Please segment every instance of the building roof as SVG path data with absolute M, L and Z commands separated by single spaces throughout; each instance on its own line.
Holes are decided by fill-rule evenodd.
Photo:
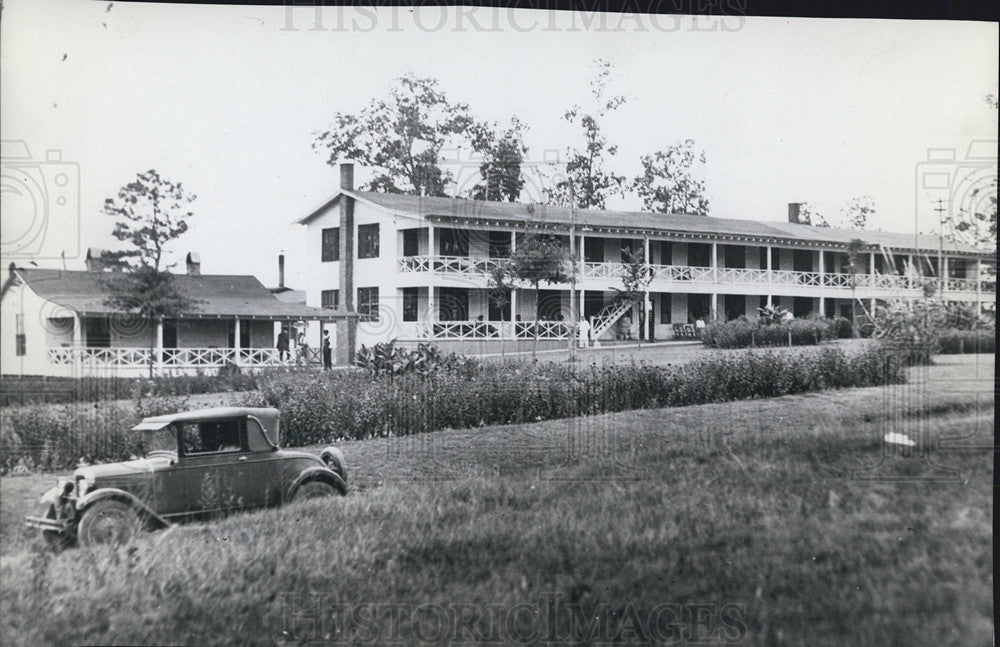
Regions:
M 195 308 L 179 318 L 234 318 L 276 320 L 313 320 L 330 321 L 358 316 L 342 309 L 316 308 L 299 303 L 289 303 L 279 300 L 253 276 L 239 275 L 174 275 L 179 291 L 196 302 Z M 12 273 L 21 278 L 38 296 L 74 312 L 87 315 L 112 315 L 117 310 L 105 303 L 107 293 L 100 278 L 111 276 L 112 272 L 73 271 L 12 267 Z
M 582 209 L 577 209 L 574 218 L 576 227 L 588 227 L 594 230 L 639 235 L 679 235 L 687 237 L 724 238 L 740 240 L 766 240 L 795 245 L 809 244 L 844 248 L 852 239 L 861 239 L 871 248 L 887 247 L 898 250 L 916 250 L 936 253 L 942 243 L 937 236 L 887 232 L 849 230 L 780 222 L 770 222 L 681 214 Z M 297 222 L 305 225 L 344 194 L 395 214 L 457 224 L 490 223 L 501 226 L 542 225 L 565 231 L 570 225 L 570 208 L 558 206 L 509 202 L 497 202 L 359 191 L 343 191 Z M 943 240 L 943 250 L 952 253 L 981 255 L 991 253 L 965 244 Z

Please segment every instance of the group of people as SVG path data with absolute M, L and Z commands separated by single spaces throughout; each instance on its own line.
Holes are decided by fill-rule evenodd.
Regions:
M 299 329 L 296 335 L 294 346 L 294 363 L 301 365 L 308 365 L 310 360 L 309 346 L 304 329 Z M 283 364 L 291 361 L 292 357 L 291 336 L 288 327 L 283 326 L 277 337 L 276 346 L 279 355 L 279 359 Z M 326 371 L 332 368 L 332 347 L 330 331 L 324 328 L 322 336 L 321 353 L 323 366 Z

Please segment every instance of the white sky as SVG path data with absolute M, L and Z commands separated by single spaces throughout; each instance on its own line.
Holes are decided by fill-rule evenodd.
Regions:
M 314 8 L 271 7 L 167 5 L 10 0 L 4 2 L 0 35 L 2 139 L 26 141 L 34 159 L 44 161 L 48 149 L 61 149 L 63 161 L 79 164 L 79 225 L 73 204 L 51 208 L 39 265 L 58 266 L 59 249 L 68 249 L 69 269 L 83 267 L 75 247 L 113 246 L 111 218 L 103 215 L 102 204 L 140 171 L 154 168 L 198 194 L 190 230 L 174 247 L 178 261 L 189 250 L 200 252 L 205 273 L 249 273 L 274 286 L 278 250 L 287 252 L 289 285 L 304 288 L 304 228 L 290 224 L 337 190 L 337 172 L 310 148 L 314 132 L 328 127 L 334 111 L 354 111 L 390 88 L 394 78 L 408 72 L 437 78 L 452 101 L 466 101 L 479 117 L 506 121 L 514 114 L 528 125 L 532 160 L 578 141 L 579 133 L 559 119 L 565 108 L 586 98 L 592 59 L 603 57 L 617 68 L 613 86 L 628 102 L 605 122 L 605 135 L 620 148 L 608 167 L 631 177 L 640 170 L 639 157 L 689 137 L 705 150 L 712 216 L 784 221 L 789 201 L 808 201 L 829 219 L 853 196 L 870 194 L 879 208 L 878 228 L 907 232 L 934 227 L 928 190 L 917 187 L 917 174 L 931 149 L 956 149 L 961 160 L 971 142 L 997 139 L 997 112 L 986 105 L 985 96 L 997 91 L 999 31 L 996 23 L 779 19 L 732 16 L 700 19 L 640 16 L 589 23 L 565 13 L 516 10 L 426 8 L 415 16 L 404 7 L 360 15 L 348 9 L 326 8 L 321 31 L 313 31 Z M 5 232 L 26 230 L 31 204 L 11 193 L 5 177 L 2 219 Z M 27 260 L 11 253 L 17 234 L 4 233 L 5 262 Z M 641 208 L 634 197 L 608 207 Z M 4 145 L 5 165 L 15 148 Z

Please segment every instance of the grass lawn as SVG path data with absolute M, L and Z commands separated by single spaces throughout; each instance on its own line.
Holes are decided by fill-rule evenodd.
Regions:
M 52 557 L 20 529 L 20 518 L 53 476 L 0 479 L 0 612 L 3 644 L 88 643 L 260 644 L 294 639 L 354 643 L 401 642 L 612 644 L 695 641 L 770 644 L 970 645 L 992 643 L 993 356 L 943 356 L 928 371 L 915 371 L 908 385 L 816 393 L 775 399 L 634 412 L 512 426 L 459 430 L 343 444 L 355 489 L 347 498 L 312 502 L 154 533 L 123 549 L 75 549 Z M 908 432 L 919 443 L 917 450 L 893 451 L 881 442 L 886 431 Z

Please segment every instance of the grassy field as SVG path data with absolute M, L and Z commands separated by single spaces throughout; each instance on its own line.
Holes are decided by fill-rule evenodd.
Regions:
M 285 641 L 400 642 L 611 644 L 694 641 L 748 644 L 974 645 L 992 642 L 992 565 L 993 355 L 941 357 L 931 369 L 914 371 L 910 385 L 826 392 L 767 400 L 634 412 L 522 425 L 442 432 L 343 444 L 355 490 L 345 499 L 320 501 L 157 532 L 121 549 L 72 550 L 52 557 L 21 529 L 20 518 L 53 476 L 0 479 L 0 606 L 3 644 L 87 643 L 268 644 Z M 880 441 L 887 430 L 906 432 L 919 442 L 917 450 L 894 451 Z

